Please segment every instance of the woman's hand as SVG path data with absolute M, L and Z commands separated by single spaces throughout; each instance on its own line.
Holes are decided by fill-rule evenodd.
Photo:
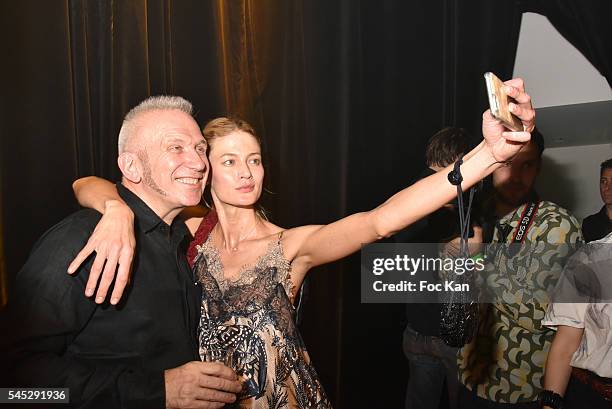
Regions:
M 135 247 L 134 222 L 134 214 L 128 206 L 118 200 L 108 200 L 105 204 L 105 212 L 85 246 L 77 255 L 68 268 L 68 273 L 72 274 L 76 272 L 81 264 L 95 251 L 96 255 L 89 274 L 89 278 L 86 286 L 85 295 L 89 297 L 93 295 L 98 283 L 98 288 L 95 300 L 98 304 L 103 302 L 106 297 L 109 287 L 115 278 L 115 282 L 110 302 L 114 305 L 118 303 L 129 280 Z
M 509 131 L 501 122 L 494 118 L 488 109 L 483 115 L 482 129 L 485 142 L 485 148 L 489 150 L 494 162 L 502 162 L 510 160 L 522 147 L 526 143 L 530 140 L 530 133 L 535 127 L 535 111 L 532 106 L 531 101 L 531 97 L 525 92 L 523 80 L 519 78 L 504 81 L 505 87 L 505 92 L 517 102 L 515 103 L 509 103 L 509 110 L 520 119 L 523 125 L 523 132 L 517 132 Z

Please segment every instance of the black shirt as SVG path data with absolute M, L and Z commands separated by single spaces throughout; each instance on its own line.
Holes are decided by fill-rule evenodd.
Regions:
M 185 256 L 187 227 L 177 220 L 170 227 L 161 219 L 138 197 L 118 183 L 119 194 L 135 214 L 135 232 L 137 245 L 131 280 L 118 307 L 107 304 L 98 305 L 83 295 L 93 257 L 89 258 L 74 276 L 66 274 L 67 266 L 85 244 L 101 216 L 93 210 L 82 210 L 68 217 L 45 233 L 37 243 L 18 276 L 10 307 L 18 321 L 13 321 L 9 362 L 13 377 L 11 386 L 68 387 L 72 406 L 94 408 L 165 408 L 164 370 L 198 359 L 197 335 L 201 290 L 188 266 Z
M 583 220 L 582 227 L 583 236 L 586 242 L 598 240 L 604 237 L 609 233 L 612 232 L 612 222 L 609 218 L 607 213 L 606 206 L 603 206 L 601 210 L 597 213 L 587 217 Z

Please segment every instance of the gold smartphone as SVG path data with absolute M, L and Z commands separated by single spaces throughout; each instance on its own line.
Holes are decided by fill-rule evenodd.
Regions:
M 524 129 L 521 120 L 509 111 L 509 104 L 512 100 L 503 90 L 503 82 L 494 74 L 490 72 L 486 72 L 484 75 L 486 83 L 489 102 L 491 112 L 494 117 L 499 120 L 508 128 L 513 131 L 523 131 Z

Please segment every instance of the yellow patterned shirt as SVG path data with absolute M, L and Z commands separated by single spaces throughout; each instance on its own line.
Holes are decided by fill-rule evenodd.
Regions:
M 458 354 L 459 379 L 467 388 L 476 392 L 481 398 L 500 403 L 514 403 L 535 401 L 542 388 L 544 367 L 554 332 L 541 324 L 549 301 L 550 291 L 556 282 L 567 258 L 566 247 L 558 245 L 572 245 L 582 241 L 580 224 L 568 211 L 551 202 L 541 201 L 523 244 L 517 254 L 506 251 L 499 244 L 490 246 L 487 252 L 487 266 L 483 274 L 493 298 L 493 303 L 481 304 L 478 333 L 471 342 L 463 347 Z M 511 243 L 520 220 L 526 207 L 527 203 L 501 219 L 494 235 L 493 243 Z

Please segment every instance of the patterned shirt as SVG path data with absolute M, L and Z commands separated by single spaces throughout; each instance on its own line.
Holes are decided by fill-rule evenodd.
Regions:
M 508 251 L 508 247 L 499 244 L 488 247 L 486 268 L 483 274 L 488 288 L 492 293 L 494 303 L 482 304 L 478 333 L 471 342 L 463 347 L 458 353 L 459 379 L 469 389 L 474 391 L 481 398 L 500 403 L 514 403 L 535 401 L 542 388 L 543 374 L 546 358 L 554 333 L 551 329 L 543 327 L 542 323 L 551 292 L 567 259 L 567 245 L 563 251 L 562 246 L 583 241 L 578 221 L 565 210 L 552 202 L 541 201 L 522 244 L 517 252 Z M 493 237 L 493 243 L 511 243 L 528 204 L 524 204 L 500 220 Z

